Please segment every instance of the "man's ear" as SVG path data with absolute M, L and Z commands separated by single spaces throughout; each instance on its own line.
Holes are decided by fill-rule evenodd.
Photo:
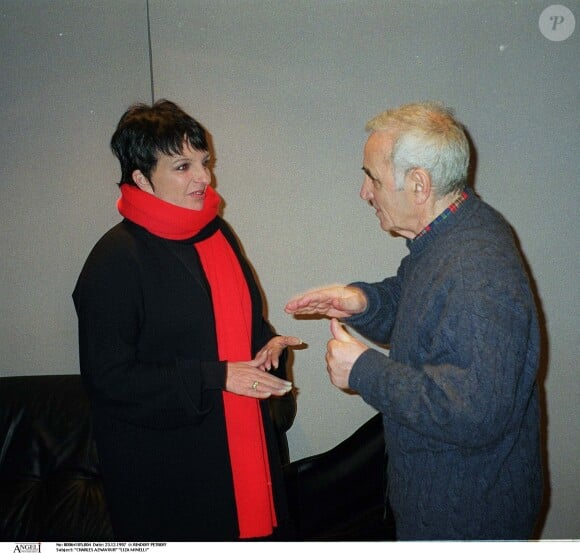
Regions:
M 151 194 L 154 194 L 153 188 L 149 180 L 140 170 L 137 169 L 133 171 L 132 176 L 133 180 L 137 185 L 140 189 Z
M 409 178 L 412 185 L 412 189 L 417 205 L 422 205 L 429 199 L 433 192 L 431 176 L 430 176 L 429 172 L 421 168 L 413 168 L 409 174 Z

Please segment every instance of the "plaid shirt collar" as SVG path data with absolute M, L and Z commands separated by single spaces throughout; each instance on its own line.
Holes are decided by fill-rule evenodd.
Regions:
M 446 219 L 450 216 L 456 212 L 469 196 L 467 192 L 463 190 L 458 198 L 450 205 L 435 219 L 424 228 L 412 241 L 416 241 L 430 232 L 437 224 Z

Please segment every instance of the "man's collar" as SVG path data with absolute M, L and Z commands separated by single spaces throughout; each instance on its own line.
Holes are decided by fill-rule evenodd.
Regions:
M 464 188 L 459 194 L 456 199 L 445 208 L 436 218 L 423 228 L 419 234 L 412 241 L 416 241 L 427 234 L 438 224 L 456 212 L 469 196 L 466 190 Z

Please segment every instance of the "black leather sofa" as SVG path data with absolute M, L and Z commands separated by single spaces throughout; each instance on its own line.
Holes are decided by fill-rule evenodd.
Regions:
M 0 377 L 0 541 L 89 542 L 114 541 L 104 499 L 98 458 L 92 434 L 88 403 L 78 375 Z M 290 509 L 296 530 L 296 541 L 311 541 L 324 540 L 339 541 L 394 540 L 394 524 L 390 516 L 384 517 L 383 496 L 384 446 L 380 416 L 376 415 L 344 441 L 329 451 L 285 464 L 284 468 Z M 281 449 L 288 447 L 282 430 Z

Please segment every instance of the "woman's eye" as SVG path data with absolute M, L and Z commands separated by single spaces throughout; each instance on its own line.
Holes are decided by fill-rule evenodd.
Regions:
M 183 165 L 179 165 L 177 168 L 178 171 L 185 171 L 190 166 L 187 164 L 181 164 Z

